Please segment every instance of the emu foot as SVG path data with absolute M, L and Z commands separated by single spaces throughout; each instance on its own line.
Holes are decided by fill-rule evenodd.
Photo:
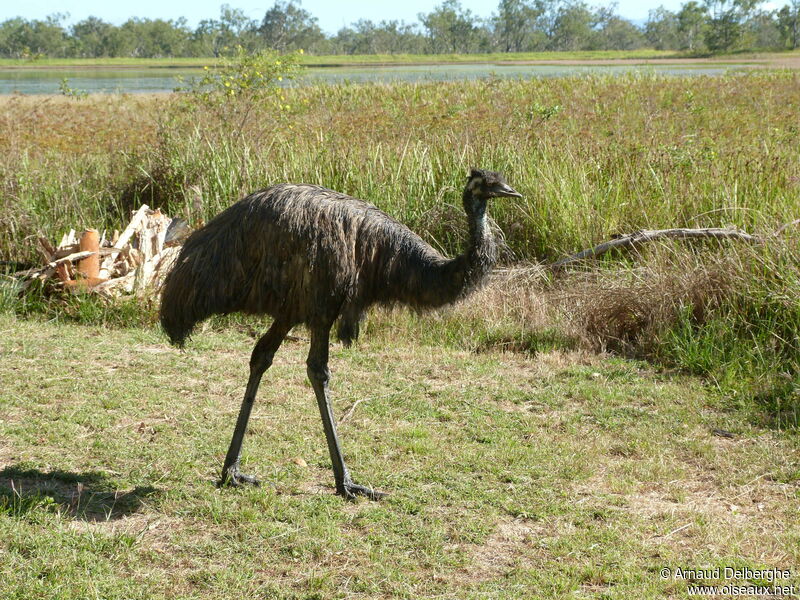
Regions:
M 222 477 L 218 483 L 218 487 L 224 487 L 228 486 L 233 487 L 239 487 L 245 484 L 249 484 L 255 486 L 259 486 L 260 482 L 256 477 L 240 473 L 238 469 L 238 465 L 236 465 L 223 470 L 223 474 Z
M 345 481 L 341 486 L 337 485 L 337 493 L 346 499 L 351 501 L 355 500 L 358 495 L 362 495 L 368 498 L 368 499 L 377 501 L 388 495 L 387 493 L 374 490 L 368 487 L 356 484 L 351 481 Z

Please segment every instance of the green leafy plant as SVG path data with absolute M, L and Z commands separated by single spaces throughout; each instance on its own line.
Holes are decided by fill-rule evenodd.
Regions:
M 59 85 L 59 89 L 60 93 L 64 96 L 80 99 L 86 98 L 88 95 L 88 91 L 75 89 L 69 86 L 69 82 L 68 78 L 62 78 L 62 79 Z
M 281 86 L 286 82 L 294 79 L 301 73 L 300 58 L 304 51 L 283 54 L 270 50 L 252 53 L 237 45 L 216 67 L 205 66 L 203 76 L 177 88 L 176 92 L 185 92 L 190 108 L 202 108 L 213 114 L 233 137 L 240 136 L 257 109 L 272 105 L 279 112 L 289 112 L 292 108 L 281 92 Z
M 537 119 L 541 121 L 546 121 L 559 114 L 562 110 L 562 106 L 557 104 L 547 106 L 537 102 L 533 102 L 528 112 L 528 118 L 531 120 Z

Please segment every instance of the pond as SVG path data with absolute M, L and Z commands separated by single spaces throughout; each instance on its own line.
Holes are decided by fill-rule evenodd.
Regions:
M 539 64 L 535 65 L 513 64 L 446 64 L 442 65 L 399 65 L 385 66 L 308 68 L 298 84 L 354 82 L 447 81 L 493 77 L 521 79 L 548 77 L 559 77 L 592 74 L 620 74 L 633 73 L 681 76 L 716 76 L 735 71 L 747 70 L 748 64 L 679 64 L 607 65 Z M 60 94 L 62 82 L 66 77 L 68 88 L 79 92 L 100 93 L 163 93 L 172 91 L 178 84 L 177 77 L 191 78 L 200 75 L 200 69 L 154 67 L 150 68 L 44 69 L 0 69 L 0 94 Z

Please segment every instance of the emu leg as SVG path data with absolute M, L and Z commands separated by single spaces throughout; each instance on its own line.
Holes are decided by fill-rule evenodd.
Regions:
M 239 473 L 239 465 L 241 448 L 247 425 L 255 398 L 262 376 L 271 364 L 275 353 L 291 328 L 289 324 L 275 321 L 267 332 L 259 340 L 253 350 L 250 361 L 250 373 L 244 397 L 237 420 L 232 439 L 225 460 L 219 485 L 227 485 L 236 486 L 246 483 L 258 485 L 259 481 L 255 477 Z
M 315 328 L 311 334 L 311 345 L 307 361 L 307 370 L 308 376 L 315 393 L 322 420 L 335 478 L 336 492 L 347 499 L 352 500 L 358 495 L 363 495 L 372 500 L 378 500 L 387 494 L 354 483 L 344 462 L 328 392 L 328 384 L 330 377 L 328 366 L 329 338 L 329 329 L 321 328 Z

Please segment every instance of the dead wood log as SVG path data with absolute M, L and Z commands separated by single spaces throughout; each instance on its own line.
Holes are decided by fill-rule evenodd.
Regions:
M 70 231 L 63 236 L 61 241 L 57 249 L 61 249 L 66 246 L 75 244 L 78 242 L 75 238 L 75 230 L 70 228 Z
M 47 254 L 46 261 L 50 262 L 55 254 L 56 250 L 47 238 L 43 236 L 39 236 L 38 241 L 42 250 Z
M 80 250 L 91 252 L 91 254 L 78 261 L 77 270 L 85 279 L 96 279 L 99 277 L 100 259 L 99 252 L 100 248 L 99 241 L 99 232 L 95 229 L 87 229 L 82 234 L 79 243 Z
M 148 215 L 149 207 L 144 203 L 133 216 L 130 222 L 124 231 L 116 240 L 112 248 L 112 251 L 103 262 L 98 275 L 102 278 L 107 278 L 117 256 L 141 226 Z
M 55 247 L 44 237 L 39 239 L 38 250 L 44 259 L 42 267 L 32 268 L 15 276 L 27 279 L 23 286 L 28 287 L 34 279 L 42 281 L 57 274 L 63 288 L 74 293 L 88 291 L 97 291 L 105 295 L 124 293 L 146 294 L 158 289 L 181 249 L 166 245 L 167 233 L 174 221 L 157 209 L 152 211 L 147 205 L 142 205 L 133 215 L 130 222 L 121 234 L 115 230 L 113 236 L 113 247 L 105 247 L 106 232 L 101 236 L 97 230 L 87 229 L 77 241 L 74 229 L 64 234 L 59 245 Z
M 596 258 L 615 248 L 624 248 L 635 247 L 648 242 L 663 238 L 676 239 L 691 239 L 704 238 L 727 239 L 751 243 L 763 243 L 763 238 L 733 228 L 706 228 L 696 229 L 674 228 L 662 230 L 642 230 L 629 234 L 625 234 L 554 262 L 549 266 L 554 269 L 558 269 L 570 263 L 589 258 Z

